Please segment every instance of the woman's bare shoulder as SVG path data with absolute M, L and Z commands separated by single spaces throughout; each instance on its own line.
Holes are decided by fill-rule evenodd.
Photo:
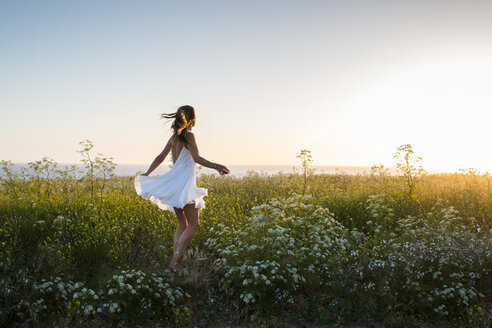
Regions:
M 186 140 L 192 142 L 190 141 L 195 140 L 195 134 L 194 136 L 193 132 L 189 132 L 191 131 L 187 132 L 185 135 L 185 138 Z

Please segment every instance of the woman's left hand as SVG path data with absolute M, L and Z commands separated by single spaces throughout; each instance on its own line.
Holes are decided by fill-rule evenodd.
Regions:
M 226 166 L 219 164 L 217 164 L 217 171 L 221 174 L 219 175 L 224 175 L 229 173 L 230 172 L 228 168 Z

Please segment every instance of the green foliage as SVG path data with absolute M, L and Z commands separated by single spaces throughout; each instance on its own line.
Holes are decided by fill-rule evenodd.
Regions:
M 91 150 L 92 150 L 94 146 L 92 142 L 88 140 L 86 140 L 79 143 L 82 147 L 82 149 L 77 151 L 82 155 L 81 161 L 84 165 L 85 169 L 86 179 L 88 179 L 90 184 L 91 200 L 92 202 L 94 200 L 94 196 L 95 188 L 99 188 L 101 201 L 102 200 L 104 188 L 106 187 L 107 179 L 115 175 L 113 173 L 117 165 L 113 161 L 114 157 L 104 157 L 102 153 L 98 153 L 96 157 L 92 158 Z
M 322 278 L 327 278 L 335 266 L 332 258 L 343 256 L 347 246 L 343 236 L 344 230 L 342 225 L 335 220 L 329 210 L 321 206 L 312 204 L 310 196 L 294 195 L 283 200 L 272 199 L 266 204 L 252 208 L 253 215 L 245 229 L 233 230 L 222 224 L 217 225 L 219 232 L 204 244 L 217 252 L 217 262 L 225 272 L 222 282 L 225 287 L 238 294 L 245 303 L 253 305 L 256 311 L 270 315 L 272 311 L 278 310 L 275 306 L 283 306 L 294 303 L 294 297 L 301 285 L 308 284 L 310 289 L 318 288 Z M 217 228 L 210 228 L 211 232 Z
M 284 321 L 301 326 L 363 322 L 376 327 L 383 322 L 395 326 L 434 320 L 459 320 L 470 327 L 490 324 L 492 213 L 492 176 L 470 169 L 454 174 L 418 174 L 410 147 L 400 148 L 402 176 L 392 176 L 382 165 L 374 167 L 368 175 L 310 174 L 307 151 L 304 174 L 284 173 L 269 176 L 251 172 L 242 178 L 201 174 L 196 182 L 209 190 L 205 209 L 200 212 L 201 224 L 192 242 L 192 249 L 200 249 L 200 258 L 192 252 L 185 253 L 184 266 L 190 269 L 186 278 L 171 277 L 165 266 L 172 251 L 172 240 L 177 224 L 175 216 L 140 198 L 134 191 L 133 177 L 114 177 L 112 158 L 92 155 L 93 144 L 86 140 L 81 151 L 83 170 L 74 166 L 61 169 L 53 160 L 45 157 L 16 172 L 11 161 L 1 161 L 0 194 L 0 326 L 130 326 L 136 323 L 149 326 L 204 326 L 250 322 L 265 326 L 281 326 Z M 153 302 L 146 309 L 142 299 Z M 303 189 L 308 195 L 292 194 Z M 179 297 L 179 291 L 192 297 Z M 176 302 L 167 294 L 169 289 Z
M 426 173 L 422 166 L 415 166 L 420 162 L 422 158 L 418 156 L 416 156 L 410 144 L 405 144 L 397 147 L 397 151 L 394 158 L 400 161 L 395 165 L 402 174 L 402 178 L 406 181 L 408 189 L 408 197 L 412 199 L 416 186 L 416 184 L 420 181 L 422 176 Z
M 147 316 L 157 316 L 170 320 L 174 318 L 173 309 L 189 295 L 179 287 L 173 287 L 166 281 L 170 280 L 169 275 L 157 276 L 155 272 L 149 275 L 139 270 L 122 270 L 119 274 L 115 274 L 104 283 L 96 290 L 86 287 L 84 282 L 75 282 L 57 277 L 51 280 L 42 279 L 40 283 L 34 285 L 34 295 L 37 299 L 31 306 L 34 321 L 39 322 L 51 315 L 58 314 L 64 316 L 78 316 L 92 318 L 107 316 L 106 320 L 114 322 L 121 321 L 136 324 L 142 321 Z
M 458 327 L 462 328 L 464 327 L 468 328 L 483 327 L 492 327 L 492 309 L 483 308 L 479 305 L 475 305 L 470 307 L 468 311 L 459 318 L 453 321 L 452 327 Z
M 306 191 L 307 182 L 310 175 L 314 173 L 314 170 L 309 168 L 309 165 L 312 161 L 311 151 L 310 150 L 302 149 L 300 152 L 296 157 L 300 159 L 303 170 L 303 174 L 304 182 L 302 191 L 302 195 L 304 195 Z

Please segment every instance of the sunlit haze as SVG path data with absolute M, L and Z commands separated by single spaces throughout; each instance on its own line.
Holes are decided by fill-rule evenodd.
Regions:
M 492 1 L 478 1 L 127 1 L 2 1 L 0 5 L 0 159 L 21 163 L 49 157 L 60 163 L 79 162 L 79 141 L 89 139 L 95 144 L 94 151 L 114 158 L 120 164 L 149 164 L 162 149 L 170 135 L 170 124 L 159 118 L 161 113 L 175 111 L 180 105 L 189 104 L 196 108 L 197 122 L 194 131 L 201 155 L 209 160 L 227 165 L 296 165 L 300 149 L 310 149 L 314 165 L 369 166 L 374 164 L 395 165 L 394 155 L 398 145 L 410 143 L 425 168 L 455 171 L 463 167 L 492 172 L 492 159 L 490 129 L 492 118 L 492 18 Z

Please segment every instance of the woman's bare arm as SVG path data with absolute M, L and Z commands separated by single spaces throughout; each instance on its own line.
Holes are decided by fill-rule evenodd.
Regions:
M 154 160 L 145 174 L 141 174 L 147 176 L 156 168 L 161 164 L 169 153 L 171 149 L 171 138 L 170 138 L 162 151 Z
M 192 132 L 188 132 L 185 137 L 185 138 L 188 143 L 186 146 L 193 158 L 196 163 L 201 165 L 205 167 L 211 168 L 217 170 L 221 175 L 229 173 L 229 169 L 223 165 L 211 162 L 200 156 L 194 135 Z

